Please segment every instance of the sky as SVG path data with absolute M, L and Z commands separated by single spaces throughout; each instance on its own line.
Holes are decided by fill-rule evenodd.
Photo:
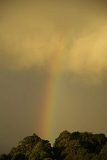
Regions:
M 49 139 L 52 143 L 59 133 L 66 129 L 71 132 L 76 131 L 80 131 L 82 132 L 87 131 L 97 133 L 105 133 L 107 136 L 107 126 L 106 128 L 107 117 L 107 68 L 107 4 L 105 0 L 89 0 L 61 0 L 63 1 L 55 0 L 38 1 L 30 0 L 23 1 L 4 0 L 0 0 L 0 153 L 9 152 L 12 147 L 16 146 L 18 141 L 29 135 L 32 135 L 34 132 L 44 139 Z

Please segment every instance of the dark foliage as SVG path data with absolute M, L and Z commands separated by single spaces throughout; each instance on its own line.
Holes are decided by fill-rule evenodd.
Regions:
M 57 160 L 103 160 L 103 159 L 105 160 L 104 157 L 106 157 L 106 159 L 107 160 L 107 139 L 104 134 L 98 134 L 86 133 L 88 132 L 82 133 L 76 132 L 70 133 L 66 131 L 65 131 L 60 134 L 60 135 L 56 140 L 53 149 Z M 102 157 L 104 158 L 101 159 L 101 157 Z
M 13 148 L 8 155 L 4 154 L 3 153 L 0 157 L 0 160 L 107 160 L 107 139 L 104 134 L 94 134 L 86 132 L 84 133 L 76 132 L 70 133 L 67 131 L 65 131 L 61 133 L 57 139 L 56 139 L 53 147 L 51 147 L 51 145 L 48 140 L 43 140 L 35 134 L 34 134 L 31 136 L 25 138 L 19 143 L 17 147 Z

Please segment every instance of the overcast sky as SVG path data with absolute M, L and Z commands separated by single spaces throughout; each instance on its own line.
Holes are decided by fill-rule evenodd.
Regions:
M 107 9 L 106 7 L 107 3 L 103 0 L 96 1 L 72 0 L 52 1 L 54 0 L 38 1 L 34 0 L 24 1 L 4 1 L 0 0 L 0 153 L 7 152 L 21 140 L 22 138 L 35 132 L 44 138 L 47 138 L 52 141 L 56 138 L 61 131 L 65 130 L 73 131 L 77 130 L 81 131 L 100 132 L 107 134 L 107 129 L 106 125 L 107 119 L 107 43 Z M 52 122 L 51 131 L 52 129 L 52 134 L 47 133 L 47 137 L 41 133 L 42 125 L 40 127 L 40 122 L 44 121 L 44 110 L 45 104 L 44 99 L 49 79 L 53 82 L 51 85 L 54 85 L 54 81 L 55 73 L 53 71 L 55 67 L 58 70 L 56 76 L 59 76 L 60 87 L 56 88 L 56 94 L 58 91 L 58 104 L 55 98 L 55 113 L 52 114 L 54 123 Z

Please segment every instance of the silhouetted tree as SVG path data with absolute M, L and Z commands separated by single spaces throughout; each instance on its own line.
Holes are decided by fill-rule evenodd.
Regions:
M 3 153 L 0 157 L 0 160 L 107 160 L 107 139 L 104 134 L 94 134 L 86 132 L 84 133 L 76 132 L 70 133 L 67 131 L 65 131 L 61 133 L 57 139 L 56 139 L 53 147 L 51 147 L 51 145 L 48 140 L 43 140 L 35 134 L 34 134 L 31 136 L 26 137 L 20 142 L 19 142 L 18 146 L 12 149 L 8 155 L 4 154 Z

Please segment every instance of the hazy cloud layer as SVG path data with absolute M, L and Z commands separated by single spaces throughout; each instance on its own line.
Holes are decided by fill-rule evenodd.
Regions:
M 4 68 L 13 69 L 26 69 L 31 67 L 35 65 L 44 65 L 45 63 L 53 61 L 53 58 L 59 58 L 61 63 L 64 70 L 68 70 L 78 74 L 83 73 L 88 73 L 90 74 L 95 73 L 100 74 L 107 69 L 107 21 L 107 17 L 105 13 L 102 9 L 97 3 L 93 3 L 93 8 L 91 2 L 90 3 L 82 1 L 82 4 L 78 1 L 74 2 L 74 1 L 71 2 L 67 1 L 66 3 L 54 2 L 38 3 L 34 3 L 32 0 L 32 3 L 23 3 L 18 5 L 11 2 L 10 5 L 4 5 L 1 11 L 0 30 L 0 66 L 3 70 Z

